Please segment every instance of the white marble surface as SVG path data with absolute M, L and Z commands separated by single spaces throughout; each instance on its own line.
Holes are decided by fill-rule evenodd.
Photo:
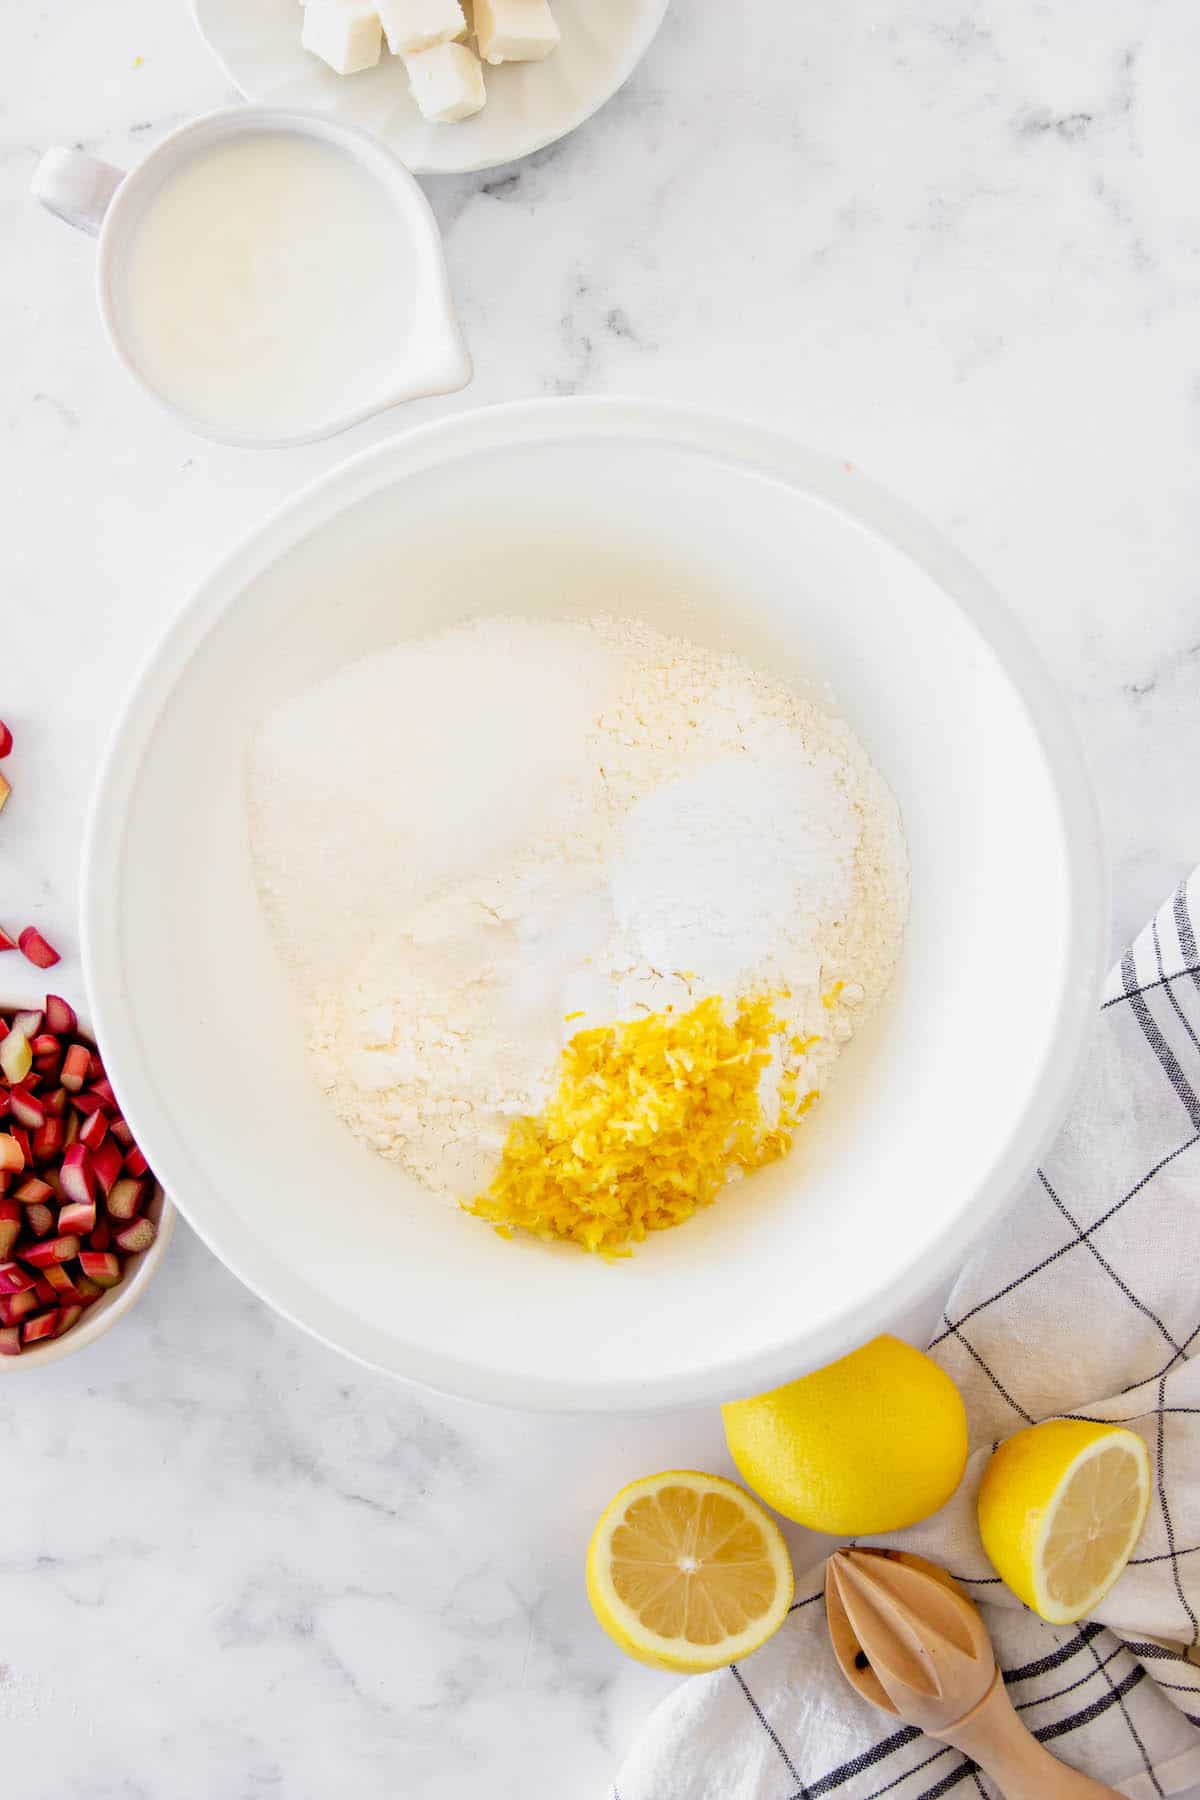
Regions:
M 1116 936 L 1137 925 L 1198 852 L 1200 448 L 1200 10 L 1182 0 L 861 0 L 832 8 L 677 0 L 662 36 L 629 88 L 572 140 L 507 171 L 429 182 L 479 373 L 472 389 L 305 451 L 257 455 L 193 442 L 142 399 L 106 352 L 91 300 L 92 245 L 30 208 L 24 194 L 38 152 L 58 141 L 131 163 L 170 126 L 229 97 L 177 0 L 45 0 L 7 10 L 0 145 L 0 518 L 0 710 L 20 736 L 0 842 L 0 915 L 74 946 L 77 854 L 92 769 L 128 673 L 202 570 L 270 505 L 349 450 L 449 408 L 541 393 L 629 391 L 702 400 L 781 421 L 889 483 L 949 532 L 1011 600 L 1060 678 L 1093 756 L 1114 848 Z M 725 1467 L 714 1416 L 583 1423 L 487 1413 L 364 1376 L 264 1312 L 184 1230 L 146 1304 L 90 1354 L 40 1373 L 4 1368 L 6 1438 L 0 1700 L 5 1788 L 27 1800 L 323 1800 L 329 1793 L 449 1800 L 598 1794 L 625 1741 L 667 1680 L 626 1664 L 593 1627 L 581 1587 L 581 1553 L 594 1512 L 625 1477 L 676 1462 Z

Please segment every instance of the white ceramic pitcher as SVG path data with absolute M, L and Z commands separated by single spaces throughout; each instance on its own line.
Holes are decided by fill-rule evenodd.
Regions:
M 98 237 L 98 303 L 112 349 L 141 385 L 187 429 L 220 442 L 265 447 L 283 447 L 329 437 L 403 401 L 456 391 L 471 381 L 472 364 L 454 309 L 438 225 L 423 191 L 404 164 L 369 134 L 318 116 L 285 109 L 240 106 L 211 113 L 169 134 L 131 174 L 74 149 L 51 149 L 35 170 L 31 191 L 42 205 L 71 224 Z M 198 153 L 248 134 L 297 133 L 338 147 L 383 184 L 395 209 L 397 230 L 405 233 L 415 275 L 411 324 L 376 398 L 286 437 L 229 433 L 185 412 L 149 378 L 116 300 L 137 227 L 165 181 Z

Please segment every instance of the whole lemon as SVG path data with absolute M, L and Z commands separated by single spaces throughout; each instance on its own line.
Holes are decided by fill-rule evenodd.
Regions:
M 779 1512 L 806 1527 L 835 1535 L 875 1534 L 908 1526 L 938 1510 L 953 1494 L 962 1476 L 968 1453 L 967 1419 L 962 1399 L 953 1381 L 932 1359 L 893 1336 L 883 1335 L 835 1363 L 793 1382 L 750 1399 L 725 1404 L 722 1409 L 728 1448 L 745 1482 Z

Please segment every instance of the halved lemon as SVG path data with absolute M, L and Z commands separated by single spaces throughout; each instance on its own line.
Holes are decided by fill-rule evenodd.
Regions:
M 1130 1430 L 1108 1424 L 1052 1419 L 1020 1432 L 999 1447 L 985 1470 L 978 1497 L 978 1519 L 984 1547 L 999 1575 L 1028 1606 L 1050 1623 L 1071 1623 L 1090 1614 L 1123 1572 L 1141 1533 L 1152 1492 L 1149 1456 L 1143 1440 Z
M 693 1471 L 669 1471 L 640 1479 L 621 1490 L 602 1514 L 589 1545 L 586 1570 L 589 1597 L 599 1623 L 625 1652 L 643 1662 L 678 1673 L 697 1673 L 719 1668 L 758 1649 L 783 1623 L 794 1593 L 793 1571 L 783 1535 L 761 1506 L 739 1487 L 723 1478 Z

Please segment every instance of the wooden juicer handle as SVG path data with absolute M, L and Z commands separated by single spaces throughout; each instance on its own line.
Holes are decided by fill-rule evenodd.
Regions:
M 1061 1763 L 1037 1740 L 1014 1710 L 999 1671 L 989 1691 L 972 1711 L 943 1732 L 931 1733 L 968 1756 L 998 1785 L 1006 1800 L 1123 1800 L 1118 1791 Z

